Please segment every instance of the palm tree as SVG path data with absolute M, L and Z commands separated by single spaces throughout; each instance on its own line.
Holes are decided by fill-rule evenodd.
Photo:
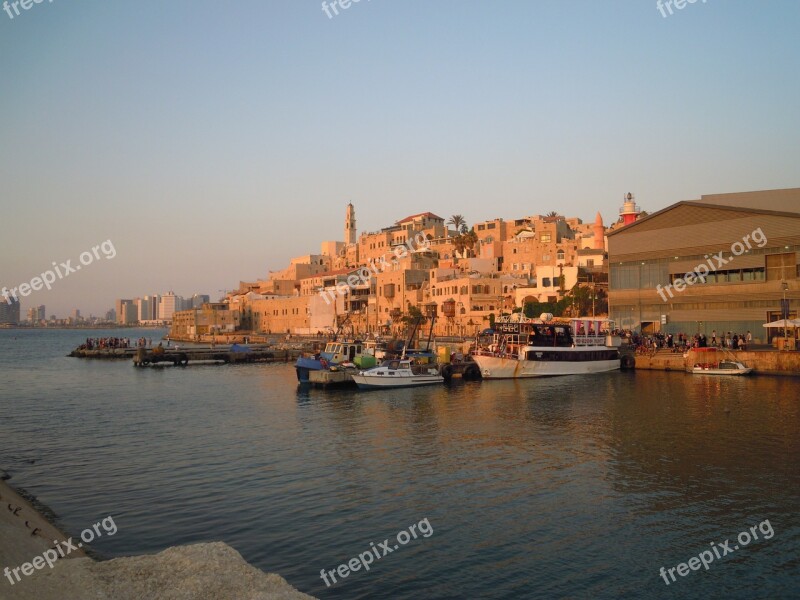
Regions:
M 550 217 L 556 217 L 560 216 L 558 212 L 556 211 L 551 211 L 545 216 Z
M 478 242 L 478 238 L 476 232 L 472 229 L 462 234 L 464 241 L 464 245 L 471 253 L 475 247 Z
M 466 222 L 463 216 L 459 214 L 453 215 L 447 223 L 449 225 L 453 225 L 457 232 L 461 231 L 461 229 L 466 223 Z

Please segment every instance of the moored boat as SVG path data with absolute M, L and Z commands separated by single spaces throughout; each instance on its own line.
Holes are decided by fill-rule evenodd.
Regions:
M 619 350 L 609 333 L 611 321 L 593 318 L 571 319 L 554 319 L 552 315 L 545 313 L 538 319 L 531 319 L 518 314 L 496 320 L 491 346 L 477 349 L 472 356 L 484 379 L 510 379 L 609 372 L 620 369 Z
M 331 367 L 347 362 L 355 362 L 366 356 L 370 356 L 362 341 L 341 342 L 335 341 L 327 343 L 324 351 L 315 355 L 299 357 L 295 365 L 298 381 L 302 383 L 309 383 L 309 372 L 329 369 Z
M 740 361 L 736 360 L 735 356 L 728 356 L 730 353 L 726 350 L 713 347 L 696 348 L 687 353 L 690 359 L 691 368 L 687 366 L 687 372 L 694 374 L 712 375 L 721 376 L 737 376 L 750 374 L 753 370 L 753 367 L 748 367 Z
M 352 376 L 359 389 L 381 389 L 423 386 L 444 383 L 444 378 L 435 364 L 414 364 L 408 359 L 385 360 L 380 366 L 368 370 L 362 371 Z

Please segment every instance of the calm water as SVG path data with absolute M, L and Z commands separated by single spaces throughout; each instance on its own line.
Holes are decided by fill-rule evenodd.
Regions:
M 800 586 L 800 380 L 775 378 L 707 378 L 676 373 L 622 373 L 521 382 L 457 383 L 450 387 L 370 393 L 299 391 L 291 365 L 134 369 L 129 362 L 83 361 L 64 357 L 86 331 L 0 331 L 0 466 L 59 515 L 62 525 L 72 534 L 111 514 L 120 531 L 93 544 L 104 557 L 158 551 L 173 545 L 214 540 L 226 541 L 257 567 L 281 574 L 300 590 L 321 598 L 790 598 Z M 434 533 L 413 541 L 328 589 L 320 578 L 320 569 L 331 570 L 387 538 L 427 517 Z M 667 586 L 658 574 L 729 538 L 768 518 L 775 536 L 759 540 Z

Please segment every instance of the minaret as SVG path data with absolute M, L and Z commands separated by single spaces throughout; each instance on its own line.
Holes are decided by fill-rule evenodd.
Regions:
M 596 216 L 595 223 L 593 227 L 594 237 L 593 244 L 593 248 L 599 250 L 605 250 L 604 235 L 604 227 L 602 217 L 599 211 Z
M 637 220 L 641 211 L 638 205 L 636 205 L 634 196 L 629 192 L 624 198 L 624 202 L 623 206 L 620 210 L 624 225 L 631 224 Z
M 356 231 L 356 224 L 355 211 L 352 203 L 349 203 L 346 210 L 345 233 L 345 245 L 355 245 L 357 240 Z

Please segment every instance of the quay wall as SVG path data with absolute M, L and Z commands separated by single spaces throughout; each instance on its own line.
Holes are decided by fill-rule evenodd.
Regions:
M 800 376 L 800 352 L 774 351 L 738 351 L 734 353 L 737 360 L 754 369 L 753 374 L 792 376 Z M 676 354 L 662 351 L 651 357 L 644 355 L 635 355 L 635 369 L 642 370 L 683 371 L 696 362 L 697 353 L 691 352 L 688 358 L 684 358 L 682 354 Z

